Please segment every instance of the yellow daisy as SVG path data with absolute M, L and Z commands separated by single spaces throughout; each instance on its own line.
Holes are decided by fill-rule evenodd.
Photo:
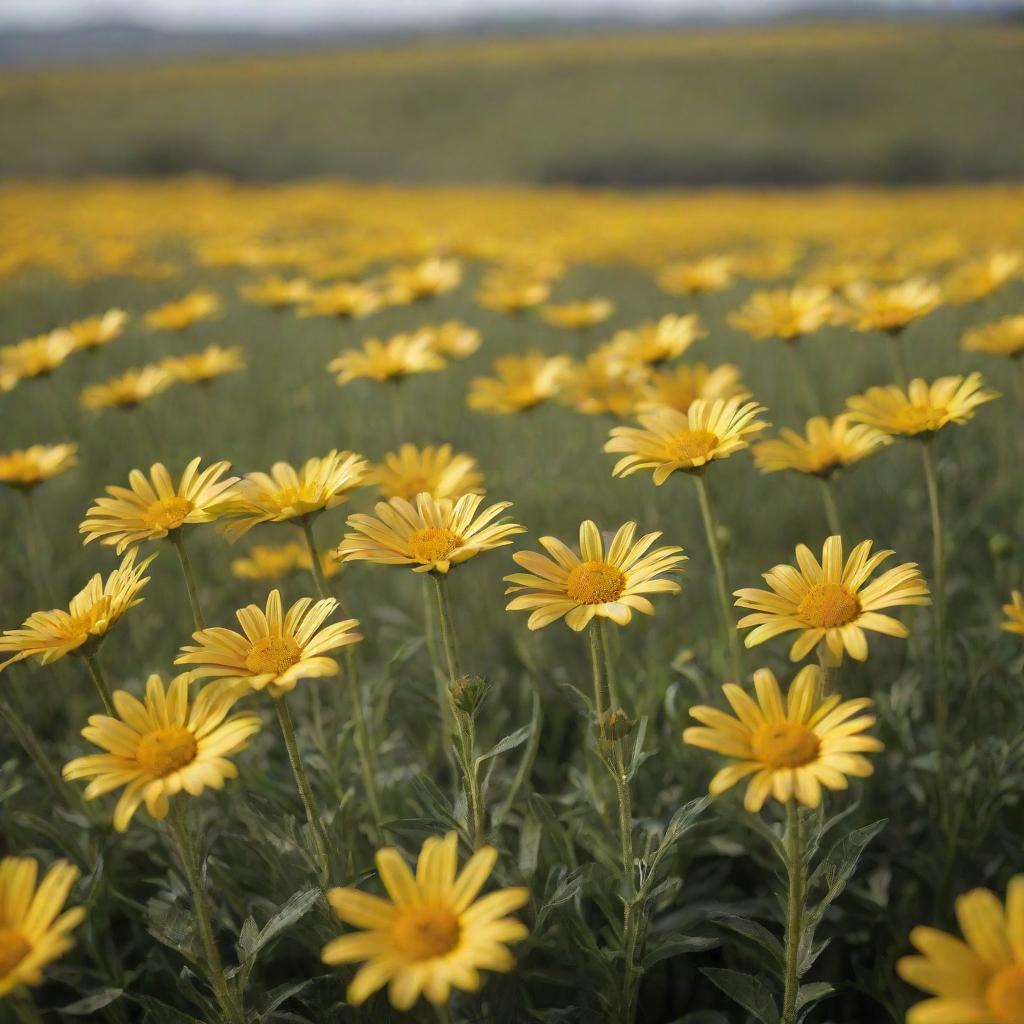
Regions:
M 649 373 L 645 366 L 633 364 L 601 352 L 591 354 L 582 364 L 574 364 L 567 373 L 559 398 L 561 402 L 587 415 L 609 414 L 623 418 L 630 415 L 634 411 Z
M 995 322 L 970 329 L 963 335 L 962 346 L 964 350 L 972 352 L 982 352 L 993 355 L 1017 358 L 1024 357 L 1024 314 L 1005 317 Z
M 1021 276 L 1024 271 L 1024 252 L 1017 250 L 999 250 L 962 264 L 951 271 L 943 281 L 942 289 L 945 298 L 950 302 L 961 303 L 976 301 L 997 291 L 1011 280 Z
M 540 308 L 540 316 L 547 324 L 564 329 L 583 330 L 596 326 L 611 317 L 615 310 L 614 303 L 604 298 L 574 301 L 559 305 L 549 304 Z
M 723 691 L 736 716 L 703 704 L 690 708 L 690 715 L 703 725 L 684 729 L 683 739 L 687 744 L 714 751 L 735 761 L 714 775 L 708 791 L 716 797 L 751 775 L 744 799 L 744 809 L 757 814 L 770 796 L 782 804 L 794 799 L 811 809 L 821 804 L 822 788 L 841 791 L 848 787 L 847 777 L 868 777 L 874 770 L 864 753 L 882 751 L 882 742 L 862 734 L 875 723 L 875 716 L 862 713 L 873 705 L 865 698 L 842 702 L 837 694 L 819 702 L 820 668 L 806 665 L 791 682 L 785 703 L 776 676 L 766 667 L 754 672 L 755 701 L 742 687 L 734 683 L 724 684 Z
M 0 1001 L 19 986 L 36 986 L 43 982 L 43 968 L 66 953 L 74 945 L 69 934 L 85 918 L 85 908 L 79 907 L 63 910 L 71 889 L 80 874 L 76 867 L 64 861 L 54 863 L 37 887 L 38 865 L 34 858 L 9 856 L 0 860 Z
M 190 293 L 179 300 L 165 304 L 145 314 L 145 323 L 152 330 L 182 331 L 200 321 L 217 315 L 220 311 L 220 301 L 217 295 L 207 291 L 198 290 Z
M 364 962 L 348 987 L 346 999 L 356 1007 L 387 984 L 392 1007 L 409 1011 L 423 994 L 434 1005 L 446 1004 L 453 988 L 474 992 L 482 986 L 481 970 L 509 972 L 516 963 L 506 944 L 522 940 L 529 933 L 521 922 L 506 915 L 528 903 L 529 895 L 527 888 L 505 888 L 476 899 L 498 859 L 495 849 L 486 845 L 475 853 L 457 876 L 457 833 L 449 832 L 444 838 L 430 837 L 423 842 L 414 876 L 397 850 L 389 847 L 376 852 L 377 870 L 389 898 L 385 900 L 353 888 L 333 888 L 326 894 L 337 917 L 361 930 L 334 939 L 322 949 L 323 962 L 333 965 Z
M 523 355 L 508 355 L 495 360 L 493 367 L 495 377 L 479 377 L 472 380 L 468 400 L 469 407 L 476 410 L 502 414 L 513 414 L 533 407 L 554 396 L 563 383 L 572 362 L 567 356 L 548 357 L 538 351 L 531 351 Z
M 975 372 L 965 376 L 948 376 L 937 379 L 930 385 L 920 377 L 911 381 L 906 391 L 894 385 L 870 388 L 864 395 L 849 398 L 846 403 L 852 419 L 891 434 L 927 440 L 947 424 L 961 425 L 972 419 L 976 408 L 999 397 L 999 393 L 983 389 L 982 375 Z
M 480 331 L 457 320 L 449 320 L 437 326 L 427 326 L 417 329 L 416 335 L 425 334 L 429 337 L 431 348 L 443 358 L 464 358 L 470 356 L 480 348 L 482 339 Z
M 780 431 L 780 437 L 762 441 L 751 448 L 755 464 L 764 473 L 788 470 L 820 477 L 831 477 L 841 469 L 864 459 L 892 442 L 891 437 L 882 431 L 862 424 L 852 424 L 850 414 L 842 414 L 833 420 L 820 416 L 814 417 L 807 421 L 804 436 L 785 428 Z
M 336 375 L 338 385 L 344 385 L 356 379 L 365 378 L 381 382 L 414 374 L 442 370 L 446 364 L 443 359 L 434 349 L 431 335 L 425 331 L 412 334 L 396 334 L 385 342 L 375 338 L 367 339 L 359 349 L 351 349 L 343 352 L 328 364 L 328 370 Z
M 295 542 L 277 546 L 255 545 L 246 556 L 232 560 L 230 567 L 232 573 L 236 578 L 249 580 L 272 581 L 283 579 L 300 571 L 309 571 L 312 567 L 308 548 Z M 341 567 L 337 557 L 332 551 L 321 554 L 321 567 L 325 577 L 329 579 L 340 572 Z
M 132 369 L 103 383 L 84 388 L 80 397 L 80 403 L 85 409 L 96 410 L 115 407 L 133 408 L 167 389 L 176 381 L 174 377 L 163 365 L 151 365 L 136 369 Z
M 1001 623 L 1001 629 L 1007 632 L 1024 635 L 1024 596 L 1019 590 L 1014 590 L 1011 595 L 1011 602 L 1002 606 L 1002 611 L 1007 617 L 1005 621 Z
M 768 427 L 768 423 L 756 418 L 765 408 L 754 402 L 745 402 L 741 396 L 712 402 L 696 399 L 685 413 L 670 408 L 659 408 L 638 417 L 641 427 L 615 427 L 603 449 L 610 453 L 626 453 L 613 468 L 613 476 L 625 476 L 642 469 L 652 469 L 654 483 L 661 486 L 673 472 L 702 473 L 712 461 L 723 459 L 748 446 L 748 436 Z
M 188 383 L 206 383 L 222 375 L 246 369 L 247 364 L 241 347 L 224 348 L 217 345 L 210 345 L 203 351 L 164 359 L 160 365 L 176 380 Z
M 942 297 L 940 289 L 933 283 L 918 277 L 890 286 L 880 286 L 861 281 L 850 285 L 844 290 L 845 305 L 837 311 L 837 319 L 849 323 L 858 331 L 875 331 L 897 336 L 911 323 L 931 312 L 939 306 Z
M 412 501 L 422 491 L 436 499 L 447 498 L 455 499 L 469 493 L 481 493 L 483 478 L 475 458 L 467 454 L 453 455 L 451 445 L 427 446 L 421 449 L 410 443 L 401 444 L 399 451 L 385 454 L 383 462 L 370 468 L 364 483 L 375 485 L 385 499 L 397 497 Z
M 308 521 L 321 513 L 348 500 L 354 490 L 363 484 L 368 465 L 365 459 L 351 452 L 333 450 L 325 456 L 309 458 L 298 470 L 286 462 L 274 463 L 269 474 L 258 472 L 250 473 L 235 485 L 219 512 L 228 520 L 219 527 L 229 540 L 234 541 L 257 525 L 272 522 L 279 523 L 297 519 Z
M 665 267 L 658 275 L 658 281 L 663 290 L 671 294 L 702 294 L 722 290 L 730 286 L 734 280 L 735 266 L 733 258 L 725 256 L 715 256 L 692 261 L 675 263 Z
M 434 297 L 452 291 L 458 287 L 462 279 L 462 265 L 457 259 L 448 259 L 437 257 L 430 257 L 420 262 L 407 266 L 396 266 L 389 269 L 386 276 L 389 301 L 417 301 Z
M 1024 876 L 1018 875 L 1009 880 L 1005 908 L 994 893 L 986 889 L 975 889 L 959 897 L 954 905 L 962 939 L 930 927 L 918 927 L 911 930 L 910 941 L 920 954 L 901 958 L 896 966 L 899 976 L 909 984 L 934 996 L 910 1008 L 906 1018 L 907 1024 L 1013 1024 L 1024 1019 Z
M 539 280 L 500 276 L 488 276 L 476 296 L 480 306 L 493 311 L 517 315 L 546 301 L 550 293 L 549 284 Z
M 636 405 L 636 412 L 648 412 L 659 407 L 667 407 L 686 413 L 697 398 L 708 402 L 735 397 L 749 397 L 749 392 L 743 385 L 740 368 L 733 364 L 724 364 L 711 368 L 703 363 L 681 364 L 670 369 L 659 370 L 649 378 Z
M 357 514 L 348 517 L 347 524 L 354 532 L 346 534 L 337 550 L 342 561 L 365 560 L 381 564 L 413 566 L 413 572 L 447 573 L 451 568 L 484 551 L 510 544 L 510 537 L 525 532 L 523 527 L 498 517 L 512 505 L 507 501 L 491 505 L 478 514 L 484 495 L 468 494 L 454 501 L 449 498 L 435 499 L 426 493 L 419 493 L 414 504 L 400 497 L 375 504 L 375 515 Z
M 268 595 L 265 610 L 254 604 L 238 610 L 236 615 L 245 635 L 226 628 L 208 628 L 192 634 L 196 645 L 182 647 L 174 663 L 195 666 L 191 673 L 194 678 L 221 677 L 244 681 L 254 690 L 269 688 L 270 695 L 277 697 L 294 689 L 300 680 L 338 674 L 337 661 L 325 655 L 329 652 L 360 641 L 363 637 L 356 631 L 358 620 L 348 619 L 321 628 L 324 621 L 340 607 L 334 598 L 326 598 L 314 603 L 309 597 L 296 601 L 284 614 L 279 590 L 274 589 Z
M 189 697 L 190 672 L 176 676 L 166 690 L 159 676 L 153 673 L 147 681 L 144 704 L 125 690 L 114 691 L 113 702 L 119 718 L 93 714 L 81 736 L 107 752 L 76 758 L 64 766 L 63 775 L 66 780 L 91 779 L 84 796 L 88 800 L 125 786 L 114 812 L 113 823 L 117 832 L 124 832 L 142 801 L 153 818 L 164 819 L 169 811 L 169 798 L 183 791 L 196 797 L 207 787 L 221 789 L 226 779 L 237 777 L 237 769 L 226 757 L 243 749 L 261 726 L 260 717 L 250 712 L 227 716 L 238 700 L 248 692 L 247 686 L 220 680 L 202 688 L 192 701 Z
M 301 317 L 326 316 L 357 319 L 363 318 L 379 310 L 384 304 L 384 299 L 377 291 L 364 284 L 344 282 L 324 289 L 318 290 L 309 295 L 305 305 L 300 308 L 299 313 Z
M 681 316 L 669 314 L 654 322 L 642 324 L 636 327 L 618 331 L 604 350 L 633 364 L 655 365 L 680 356 L 696 341 L 707 335 L 696 314 Z
M 827 288 L 818 286 L 798 286 L 792 289 L 779 289 L 753 292 L 743 306 L 729 315 L 729 323 L 750 335 L 754 340 L 775 339 L 791 342 L 813 333 L 832 319 L 834 310 L 831 294 Z
M 60 367 L 75 350 L 74 338 L 70 331 L 62 328 L 25 340 L 17 344 L 0 348 L 0 365 L 17 379 L 22 380 L 47 376 Z
M 308 301 L 313 293 L 308 281 L 302 278 L 286 279 L 275 276 L 270 276 L 258 282 L 240 287 L 239 292 L 242 298 L 251 303 L 270 307 L 276 309 L 281 309 Z
M 0 484 L 19 490 L 29 490 L 77 465 L 78 444 L 67 443 L 49 446 L 43 445 L 35 445 L 25 449 L 18 449 L 8 452 L 0 452 Z
M 0 672 L 11 664 L 34 656 L 44 665 L 50 664 L 69 654 L 93 653 L 107 634 L 128 609 L 140 603 L 139 593 L 149 581 L 149 577 L 143 575 L 156 555 L 152 555 L 137 565 L 134 564 L 135 550 L 125 556 L 119 568 L 110 573 L 105 583 L 98 572 L 72 600 L 67 610 L 57 609 L 37 612 L 30 616 L 19 629 L 7 630 L 0 636 L 0 652 L 16 652 L 0 665 Z
M 895 552 L 884 550 L 871 554 L 872 541 L 858 543 L 844 564 L 842 539 L 832 535 L 824 543 L 821 565 L 805 545 L 796 547 L 797 568 L 783 563 L 762 575 L 771 590 L 743 589 L 735 591 L 736 606 L 756 611 L 738 622 L 738 629 L 756 627 L 744 639 L 749 649 L 786 632 L 800 631 L 788 654 L 793 661 L 800 661 L 823 640 L 834 661 L 842 660 L 844 651 L 856 660 L 865 661 L 868 651 L 865 629 L 904 639 L 909 634 L 905 625 L 880 611 L 897 606 L 930 604 L 928 586 L 915 563 L 904 563 L 883 573 L 869 583 L 870 575 Z
M 504 576 L 504 581 L 511 584 L 505 595 L 518 594 L 505 606 L 508 611 L 532 610 L 528 622 L 530 630 L 539 629 L 562 617 L 573 631 L 582 631 L 596 615 L 626 626 L 631 620 L 633 610 L 653 616 L 654 607 L 645 595 L 659 593 L 679 593 L 679 583 L 667 578 L 667 574 L 682 571 L 682 563 L 687 560 L 681 548 L 667 546 L 648 551 L 662 533 L 654 531 L 635 540 L 636 522 L 628 522 L 617 530 L 606 554 L 601 534 L 594 522 L 587 520 L 580 525 L 578 554 L 555 537 L 542 537 L 539 542 L 552 557 L 548 558 L 536 552 L 520 551 L 513 555 L 514 561 L 528 572 Z
M 67 329 L 72 336 L 75 350 L 79 351 L 94 350 L 105 346 L 120 337 L 128 320 L 128 314 L 122 309 L 112 309 L 99 316 L 88 318 L 69 324 Z
M 157 462 L 151 466 L 149 476 L 136 469 L 129 474 L 129 489 L 112 485 L 105 488 L 108 496 L 96 499 L 78 528 L 85 536 L 84 545 L 98 539 L 102 544 L 116 546 L 117 553 L 148 540 L 161 539 L 187 525 L 211 522 L 220 516 L 219 504 L 227 498 L 238 477 L 222 478 L 231 466 L 226 460 L 212 464 L 200 472 L 201 457 L 196 457 L 186 467 L 176 486 L 163 464 Z

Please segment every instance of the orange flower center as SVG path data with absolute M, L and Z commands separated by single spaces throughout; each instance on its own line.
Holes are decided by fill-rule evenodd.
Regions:
M 189 499 L 178 496 L 160 499 L 150 505 L 143 513 L 142 519 L 154 528 L 168 531 L 180 528 L 189 514 L 194 510 L 194 504 Z
M 626 577 L 617 567 L 601 561 L 588 561 L 579 564 L 571 570 L 566 585 L 566 593 L 569 598 L 582 604 L 596 605 L 616 601 L 621 596 L 626 584 Z
M 692 462 L 698 459 L 706 460 L 719 444 L 720 440 L 716 434 L 705 430 L 687 430 L 676 435 L 666 442 L 667 451 L 673 460 L 683 462 Z
M 894 418 L 893 425 L 896 432 L 908 434 L 927 433 L 936 431 L 946 424 L 947 419 L 945 411 L 928 406 L 913 406 L 909 405 L 900 409 Z
M 842 626 L 855 620 L 860 614 L 860 605 L 857 597 L 841 584 L 828 583 L 813 586 L 801 600 L 797 610 L 800 618 L 813 627 L 826 629 Z
M 814 761 L 818 755 L 820 745 L 818 737 L 804 725 L 792 722 L 783 721 L 768 723 L 759 727 L 752 737 L 751 746 L 754 759 L 774 768 L 796 768 Z
M 986 1000 L 993 1019 L 1000 1024 L 1024 1024 L 1024 966 L 1015 964 L 1000 971 L 993 977 L 986 991 Z
M 446 955 L 458 945 L 461 930 L 458 916 L 447 907 L 438 905 L 426 905 L 407 909 L 393 925 L 392 938 L 396 951 L 404 958 L 415 961 L 426 960 Z
M 291 636 L 276 636 L 272 635 L 259 638 L 253 643 L 245 662 L 247 668 L 253 675 L 271 674 L 276 676 L 285 671 L 300 660 L 303 651 Z
M 197 753 L 197 744 L 193 734 L 182 726 L 172 726 L 146 734 L 139 743 L 135 757 L 141 768 L 150 776 L 161 778 L 171 774 L 194 761 Z
M 18 929 L 0 927 L 0 979 L 6 978 L 24 959 L 31 951 L 31 946 Z
M 420 563 L 427 564 L 437 561 L 444 560 L 463 544 L 463 538 L 451 530 L 441 527 L 426 527 L 415 532 L 408 538 L 408 546 L 410 554 Z

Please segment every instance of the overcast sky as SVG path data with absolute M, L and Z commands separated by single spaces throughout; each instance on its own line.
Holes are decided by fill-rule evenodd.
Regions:
M 687 13 L 768 14 L 789 8 L 808 6 L 801 0 L 0 0 L 0 26 L 68 26 L 80 22 L 126 20 L 180 28 L 244 27 L 273 29 L 295 28 L 324 23 L 347 24 L 434 25 L 458 21 L 468 16 L 550 14 L 628 13 L 653 17 Z M 971 0 L 867 0 L 870 4 L 881 8 L 960 9 L 971 7 Z M 848 6 L 845 0 L 818 0 L 814 7 Z

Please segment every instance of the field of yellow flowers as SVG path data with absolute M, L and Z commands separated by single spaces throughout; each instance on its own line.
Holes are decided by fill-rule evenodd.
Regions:
M 1022 859 L 1024 584 L 1024 188 L 645 195 L 519 188 L 405 188 L 316 183 L 260 187 L 184 178 L 153 184 L 118 180 L 0 187 L 2 634 L 0 638 L 0 1015 L 13 1021 L 208 1022 L 445 1021 L 1003 1024 L 1024 1023 L 1024 884 Z

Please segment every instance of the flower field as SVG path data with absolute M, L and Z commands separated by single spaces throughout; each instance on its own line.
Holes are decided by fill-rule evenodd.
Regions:
M 1019 1024 L 1024 1020 L 1024 891 L 1021 872 L 1024 396 L 1024 190 L 1014 187 L 645 194 L 561 189 L 363 186 L 328 181 L 258 187 L 200 178 L 0 187 L 0 295 L 7 343 L 0 350 L 2 849 L 0 872 L 0 1012 L 13 1019 L 190 1022 L 452 1021 Z

